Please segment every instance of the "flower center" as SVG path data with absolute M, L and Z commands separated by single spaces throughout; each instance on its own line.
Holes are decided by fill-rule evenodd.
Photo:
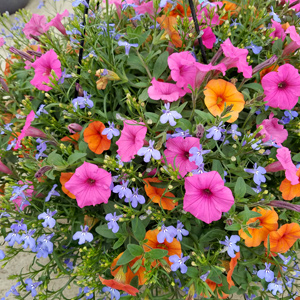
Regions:
M 287 87 L 287 83 L 285 82 L 281 82 L 278 84 L 278 88 L 281 89 L 283 89 Z
M 217 105 L 221 104 L 223 102 L 223 98 L 219 97 L 217 99 Z
M 207 195 L 212 195 L 212 192 L 208 189 L 204 189 L 203 192 Z
M 43 76 L 49 76 L 51 72 L 51 68 L 47 67 L 49 68 L 46 68 L 44 74 L 43 72 Z
M 187 150 L 184 154 L 185 157 L 188 158 L 190 157 L 189 151 L 188 153 Z
M 90 178 L 87 180 L 87 184 L 88 182 L 91 186 L 92 185 L 95 183 L 95 180 Z

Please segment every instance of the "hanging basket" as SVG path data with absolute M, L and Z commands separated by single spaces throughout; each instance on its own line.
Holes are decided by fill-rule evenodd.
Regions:
M 10 0 L 8 1 L 0 1 L 0 12 L 1 14 L 7 11 L 11 14 L 15 13 L 18 10 L 23 8 L 28 4 L 29 0 Z

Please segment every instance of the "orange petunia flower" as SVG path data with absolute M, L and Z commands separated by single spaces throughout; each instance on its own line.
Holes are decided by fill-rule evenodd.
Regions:
M 240 252 L 237 252 L 235 257 L 230 260 L 229 267 L 229 271 L 227 273 L 227 280 L 229 289 L 233 286 L 235 286 L 233 281 L 232 279 L 232 275 L 235 268 L 237 264 L 237 262 L 240 258 Z
M 243 110 L 245 102 L 243 94 L 239 92 L 233 84 L 222 79 L 214 79 L 209 81 L 205 88 L 204 93 L 205 97 L 204 100 L 205 104 L 210 112 L 214 116 L 220 116 L 224 109 L 226 103 L 226 107 L 233 105 L 231 112 L 227 113 L 224 117 L 232 116 L 227 122 L 231 123 L 237 120 L 239 113 Z
M 114 289 L 121 290 L 131 295 L 136 296 L 136 295 L 139 291 L 139 290 L 132 286 L 123 282 L 124 277 L 125 275 L 121 267 L 117 275 L 114 279 L 107 280 L 99 276 L 99 278 L 102 284 L 103 284 Z
M 76 145 L 80 137 L 80 132 L 76 132 L 75 134 L 68 136 L 63 137 L 61 140 L 62 141 L 68 141 Z
M 172 242 L 173 243 L 168 243 L 165 239 L 164 243 L 160 244 L 157 240 L 157 236 L 160 230 L 156 229 L 154 230 L 150 230 L 146 232 L 145 239 L 147 241 L 143 246 L 145 252 L 149 252 L 153 249 L 163 249 L 168 251 L 168 256 L 175 255 L 175 254 L 181 257 L 182 249 L 181 251 L 181 246 L 180 242 L 176 239 L 174 238 Z M 167 262 L 170 267 L 172 263 L 170 262 L 168 257 L 164 257 L 163 259 Z M 152 264 L 153 267 L 157 265 L 157 262 L 154 261 Z
M 139 284 L 139 285 L 143 285 L 145 284 L 147 280 L 145 277 L 146 270 L 144 266 L 141 266 L 136 273 L 133 273 L 132 269 L 131 271 L 131 268 L 135 263 L 137 260 L 141 259 L 141 256 L 138 256 L 130 262 L 129 261 L 129 266 L 127 266 L 127 269 L 125 273 L 126 279 L 125 277 L 125 282 L 126 284 L 130 284 L 131 280 L 136 276 L 138 276 Z M 115 266 L 117 262 L 120 258 L 122 256 L 123 252 L 122 251 L 114 260 L 111 266 L 111 273 L 114 277 L 119 272 L 120 268 L 123 268 L 123 266 L 120 266 L 115 269 Z M 145 259 L 141 260 L 144 261 L 144 260 Z
M 166 189 L 161 188 L 158 188 L 150 185 L 151 182 L 160 183 L 161 181 L 157 178 L 146 178 L 144 179 L 143 179 L 145 183 L 145 190 L 147 195 L 154 203 L 158 203 L 163 209 L 169 210 L 173 210 L 178 204 L 178 202 L 174 203 L 172 199 L 170 198 L 175 198 L 174 194 L 170 192 L 168 192 L 164 194 L 165 190 Z
M 282 193 L 282 198 L 285 200 L 291 200 L 295 198 L 296 197 L 300 197 L 300 167 L 297 171 L 296 175 L 299 177 L 299 183 L 295 185 L 292 185 L 290 180 L 289 182 L 289 180 L 285 178 L 282 182 L 279 189 Z
M 165 31 L 165 32 L 169 37 L 169 38 L 174 45 L 174 46 L 179 48 L 182 46 L 182 42 L 181 38 L 177 29 L 175 29 L 176 25 L 177 25 L 177 21 L 176 17 L 172 16 L 166 16 L 164 15 L 160 17 L 157 17 L 157 21 Z
M 216 283 L 209 279 L 205 279 L 207 280 L 205 281 L 209 287 L 212 291 L 216 291 L 215 290 L 217 286 L 219 287 L 223 285 L 222 284 L 218 284 L 218 286 Z M 218 298 L 220 299 L 224 299 L 228 298 L 229 295 L 228 295 L 223 292 L 222 295 L 222 297 L 218 292 Z M 207 296 L 202 293 L 199 295 L 205 298 L 209 298 Z
M 252 238 L 251 238 L 241 229 L 239 232 L 240 237 L 244 239 L 245 241 L 245 245 L 248 247 L 254 247 L 259 246 L 261 242 L 265 240 L 270 232 L 273 231 L 277 230 L 278 226 L 278 216 L 274 209 L 273 208 L 268 210 L 264 209 L 260 207 L 258 207 L 251 210 L 260 213 L 261 215 L 260 217 L 256 217 L 249 219 L 250 220 L 246 223 L 249 224 L 254 223 L 258 221 L 261 228 L 248 228 L 249 233 L 251 234 Z
M 300 228 L 299 224 L 295 223 L 290 223 L 292 224 L 286 224 L 280 227 L 277 231 L 273 231 L 269 233 L 270 249 L 271 252 L 283 253 L 287 252 L 300 237 Z M 268 239 L 266 238 L 264 242 L 264 245 L 267 249 L 268 243 Z
M 102 135 L 102 131 L 105 129 L 105 125 L 101 122 L 99 121 L 95 121 L 91 123 L 90 123 L 88 127 L 84 130 L 84 141 L 87 143 L 90 150 L 97 154 L 100 154 L 104 151 L 109 149 L 111 144 L 111 140 L 108 139 L 106 135 Z
M 259 72 L 260 76 L 260 80 L 261 79 L 267 74 L 274 71 L 278 71 L 276 70 L 280 67 L 278 65 L 274 66 L 276 65 L 272 65 L 269 67 L 264 69 Z
M 70 192 L 70 191 L 65 188 L 65 183 L 68 182 L 73 175 L 75 173 L 68 172 L 66 173 L 61 173 L 60 180 L 61 185 L 62 183 L 62 191 L 71 198 L 74 199 L 76 199 L 75 195 Z
M 170 8 L 171 9 L 173 5 L 169 3 L 165 6 L 164 11 L 166 14 L 170 10 L 169 14 L 167 15 L 174 17 L 180 16 L 181 17 L 190 16 L 191 14 L 191 10 L 189 6 L 187 5 L 186 9 L 186 13 L 185 15 L 185 10 L 182 4 L 184 3 L 182 1 L 181 3 L 177 3 L 177 4 L 171 11 Z
M 84 227 L 86 224 L 89 228 L 90 231 L 99 221 L 99 219 L 86 215 L 84 217 Z
M 220 24 L 221 24 L 228 19 L 228 15 L 229 13 L 230 17 L 234 15 L 237 15 L 240 9 L 237 5 L 231 2 L 223 0 L 222 2 L 224 6 L 225 3 L 225 5 L 224 10 L 225 8 L 226 13 L 220 20 Z

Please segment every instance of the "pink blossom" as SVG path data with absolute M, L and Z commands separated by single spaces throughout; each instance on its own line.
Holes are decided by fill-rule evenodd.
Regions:
M 117 14 L 119 18 L 121 18 L 122 10 L 122 0 L 109 0 L 109 3 L 110 5 L 113 4 L 115 5 Z M 103 0 L 105 6 L 106 1 L 107 0 Z
M 0 37 L 0 47 L 2 47 L 5 43 L 5 41 L 3 37 Z
M 278 124 L 279 119 L 275 118 L 273 118 L 274 114 L 272 111 L 270 115 L 269 114 L 269 119 L 265 119 L 260 125 L 257 125 L 257 128 L 262 125 L 263 129 L 258 133 L 259 136 L 264 135 L 266 136 L 261 140 L 264 142 L 271 141 L 275 140 L 275 143 L 280 145 L 281 144 L 286 140 L 288 136 L 287 130 L 283 128 L 285 127 L 282 125 Z
M 233 46 L 229 38 L 228 37 L 221 45 L 223 52 L 225 56 L 226 57 L 221 60 L 221 63 L 224 63 L 227 68 L 228 69 L 236 67 L 237 68 L 239 73 L 243 73 L 244 78 L 251 78 L 252 76 L 252 67 L 248 65 L 247 59 L 248 51 L 247 49 L 240 49 L 236 47 Z
M 282 165 L 279 161 L 275 161 L 277 162 L 274 162 L 266 166 L 265 169 L 268 172 L 276 172 L 284 170 L 283 166 Z
M 50 78 L 53 78 L 51 71 L 54 71 L 58 80 L 61 76 L 62 71 L 61 70 L 61 63 L 58 59 L 57 55 L 54 51 L 53 49 L 50 49 L 33 63 L 32 62 L 32 66 L 35 70 L 35 75 L 33 79 L 29 82 L 33 85 L 39 90 L 48 91 L 52 89 L 53 88 L 49 86 L 42 83 L 47 83 L 47 85 L 50 81 Z
M 112 177 L 110 173 L 94 164 L 84 162 L 81 166 L 76 169 L 74 174 L 69 181 L 65 183 L 65 188 L 75 195 L 77 203 L 80 208 L 91 205 L 95 206 L 95 205 L 103 203 L 107 203 L 109 198 L 111 194 L 110 186 L 112 182 Z
M 276 108 L 291 110 L 297 103 L 300 95 L 300 76 L 297 69 L 293 66 L 289 64 L 286 64 L 279 67 L 277 71 L 270 72 L 264 76 L 261 82 L 266 96 L 264 100 L 266 101 L 269 106 Z
M 206 24 L 210 26 L 220 25 L 220 17 L 216 11 L 224 5 L 222 2 L 214 2 L 215 5 L 213 6 L 208 5 L 204 7 L 202 5 L 198 5 L 197 8 L 197 17 L 200 24 Z M 213 14 L 213 16 L 211 19 L 211 15 Z M 193 18 L 189 19 L 192 20 L 192 19 Z
M 177 137 L 175 138 L 171 138 L 167 140 L 166 145 L 166 149 L 164 152 L 168 164 L 171 164 L 174 168 L 178 168 L 181 176 L 183 177 L 189 172 L 198 168 L 194 161 L 189 161 L 189 157 L 193 155 L 188 152 L 192 147 L 196 147 L 200 149 L 200 142 L 198 138 L 192 137 L 182 138 L 184 137 Z M 174 164 L 175 161 L 175 166 Z
M 284 49 L 282 56 L 286 56 L 290 54 L 295 52 L 296 50 L 300 48 L 300 36 L 297 32 L 295 26 L 290 26 L 290 27 L 286 29 L 285 33 L 289 33 L 290 35 L 291 40 L 292 40 Z
M 183 209 L 208 224 L 221 218 L 223 212 L 227 212 L 231 208 L 234 203 L 234 198 L 232 193 L 229 188 L 224 186 L 224 182 L 222 178 L 218 172 L 214 171 L 209 172 L 200 174 L 185 178 L 185 188 L 186 192 L 183 201 Z
M 148 1 L 150 2 L 143 2 L 137 5 L 139 6 L 135 7 L 134 8 L 134 9 L 137 15 L 138 14 L 143 14 L 147 13 L 150 15 L 148 16 L 153 16 L 155 12 L 153 4 L 153 1 Z
M 151 99 L 156 100 L 164 100 L 169 102 L 173 102 L 184 96 L 187 93 L 176 85 L 171 83 L 168 83 L 157 81 L 154 77 L 151 82 L 152 86 L 151 85 L 148 89 L 148 94 Z
M 286 4 L 288 3 L 290 5 L 298 0 L 281 0 L 280 3 L 281 4 Z M 298 12 L 299 10 L 300 12 L 300 4 L 298 4 L 291 7 L 291 8 Z
M 272 19 L 271 21 L 272 23 L 272 27 L 270 28 L 275 28 L 275 32 L 274 30 L 270 35 L 270 37 L 271 37 L 275 38 L 276 37 L 282 40 L 283 42 L 286 36 L 286 34 L 280 23 L 277 22 Z
M 209 27 L 208 27 L 204 29 L 201 29 L 203 32 L 202 38 L 203 44 L 206 48 L 211 49 L 213 48 L 214 44 L 216 41 L 216 37 L 211 28 Z
M 32 200 L 32 196 L 34 191 L 34 186 L 33 186 L 31 181 L 25 181 L 27 182 L 19 181 L 18 180 L 18 184 L 20 185 L 24 185 L 26 184 L 30 186 L 25 190 L 24 189 L 24 194 L 26 197 L 26 201 L 23 200 L 25 199 L 21 196 L 19 196 L 15 199 L 11 201 L 15 204 L 15 210 L 21 210 L 23 211 L 26 206 L 30 205 L 25 202 L 30 201 Z M 32 185 L 29 185 L 30 184 Z
M 285 174 L 286 178 L 290 181 L 292 185 L 295 185 L 299 183 L 299 178 L 296 174 L 297 170 L 296 166 L 293 163 L 291 157 L 291 153 L 289 149 L 285 147 L 282 147 L 277 149 L 277 154 L 276 156 L 279 161 L 285 170 Z
M 21 143 L 22 139 L 26 136 L 26 132 L 29 127 L 30 127 L 31 123 L 34 119 L 35 118 L 35 114 L 33 110 L 27 115 L 27 116 L 24 127 L 23 128 L 21 131 L 21 134 L 18 136 L 16 144 L 14 148 L 14 150 L 21 148 Z
M 50 22 L 46 24 L 45 29 L 45 31 L 48 31 L 50 27 L 56 27 L 63 35 L 67 35 L 66 32 L 66 30 L 61 21 L 62 21 L 63 18 L 68 16 L 69 14 L 68 10 L 67 9 L 61 14 L 58 13 Z
M 1 158 L 0 156 L 0 172 L 11 175 L 13 174 L 11 170 L 4 164 L 2 163 Z
M 147 128 L 143 122 L 139 122 L 132 120 L 125 120 L 124 123 L 124 127 L 121 133 L 120 139 L 115 143 L 119 146 L 118 147 L 117 153 L 120 155 L 121 161 L 126 162 L 130 161 L 137 154 L 138 150 L 142 148 L 144 144 L 144 139 L 146 135 L 147 131 Z
M 47 21 L 45 16 L 43 15 L 33 14 L 32 17 L 28 23 L 26 23 L 23 29 L 23 31 L 27 39 L 31 39 L 30 34 L 37 36 L 38 36 L 46 32 L 45 27 Z

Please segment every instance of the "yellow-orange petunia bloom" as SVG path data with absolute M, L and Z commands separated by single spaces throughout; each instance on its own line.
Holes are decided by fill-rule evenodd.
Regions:
M 233 84 L 222 79 L 214 79 L 209 81 L 205 88 L 204 93 L 205 97 L 204 100 L 205 104 L 210 112 L 214 116 L 220 116 L 224 109 L 226 103 L 226 107 L 232 105 L 231 112 L 227 113 L 224 117 L 232 116 L 227 122 L 231 123 L 237 120 L 239 113 L 243 110 L 245 103 L 243 94 L 239 92 Z
M 69 172 L 65 173 L 61 173 L 60 180 L 61 185 L 62 183 L 62 191 L 71 198 L 74 199 L 76 199 L 75 195 L 70 192 L 70 191 L 65 188 L 65 183 L 68 182 L 73 175 L 75 173 Z
M 218 285 L 213 281 L 209 279 L 205 279 L 207 280 L 205 281 L 211 290 L 214 292 L 217 286 L 220 287 L 222 286 L 222 284 L 218 284 Z M 224 299 L 228 298 L 229 295 L 228 295 L 223 292 L 221 297 L 218 291 L 218 299 Z M 202 293 L 199 295 L 205 298 L 208 298 L 207 296 Z M 209 295 L 211 296 L 213 295 Z M 212 297 L 208 297 L 210 298 Z
M 157 236 L 160 230 L 156 229 L 154 230 L 150 230 L 146 232 L 145 239 L 147 241 L 143 246 L 145 252 L 149 252 L 153 249 L 160 249 L 167 250 L 168 252 L 168 256 L 174 255 L 178 255 L 180 258 L 182 252 L 180 243 L 175 237 L 171 243 L 169 243 L 165 240 L 162 244 L 157 241 Z M 168 260 L 170 259 L 166 256 L 166 257 L 162 258 L 167 262 L 170 267 L 173 264 Z M 157 262 L 154 261 L 152 264 L 153 267 L 157 265 Z
M 270 251 L 272 252 L 283 253 L 287 252 L 300 237 L 300 228 L 299 224 L 295 223 L 290 223 L 292 224 L 286 224 L 280 227 L 277 231 L 273 231 L 269 233 Z M 268 238 L 266 238 L 264 242 L 264 245 L 267 249 L 268 243 Z
M 107 137 L 106 135 L 102 135 L 103 130 L 105 129 L 105 125 L 101 122 L 99 121 L 95 121 L 91 123 L 90 123 L 88 127 L 84 130 L 84 141 L 87 143 L 90 150 L 97 154 L 101 154 L 102 153 L 110 148 L 111 142 Z
M 237 252 L 235 257 L 233 258 L 231 258 L 229 265 L 229 271 L 227 273 L 227 279 L 229 290 L 233 285 L 234 287 L 234 281 L 233 283 L 232 276 L 233 272 L 237 264 L 237 262 L 240 258 L 240 252 Z
M 158 183 L 162 182 L 157 178 L 147 178 L 143 179 L 145 183 L 145 190 L 147 195 L 154 203 L 158 203 L 163 209 L 169 210 L 173 210 L 178 204 L 178 202 L 174 203 L 172 199 L 172 198 L 176 198 L 174 194 L 170 192 L 168 192 L 164 194 L 165 190 L 166 189 L 160 188 L 155 187 L 149 184 L 152 182 L 157 183 Z
M 258 207 L 251 210 L 261 214 L 261 216 L 252 218 L 247 222 L 247 226 L 248 225 L 257 221 L 259 221 L 260 228 L 248 228 L 249 233 L 251 234 L 252 238 L 251 238 L 241 229 L 239 232 L 240 237 L 244 239 L 245 241 L 245 245 L 248 247 L 256 247 L 260 245 L 267 237 L 270 232 L 273 231 L 277 230 L 278 226 L 278 216 L 274 209 L 273 208 L 268 210 L 264 209 L 260 207 Z
M 289 180 L 285 178 L 282 182 L 279 189 L 282 193 L 282 198 L 285 200 L 291 200 L 296 197 L 300 197 L 300 168 L 299 168 L 296 174 L 299 178 L 299 183 L 295 185 L 292 185 L 290 180 L 289 182 Z
M 164 9 L 165 14 L 166 13 L 168 13 L 169 16 L 177 17 L 178 16 L 182 17 L 191 15 L 191 10 L 189 6 L 189 5 L 186 4 L 186 15 L 185 14 L 185 10 L 182 4 L 184 3 L 182 2 L 177 2 L 176 6 L 171 10 L 170 9 L 174 6 L 168 2 Z M 169 14 L 168 12 L 169 10 Z

